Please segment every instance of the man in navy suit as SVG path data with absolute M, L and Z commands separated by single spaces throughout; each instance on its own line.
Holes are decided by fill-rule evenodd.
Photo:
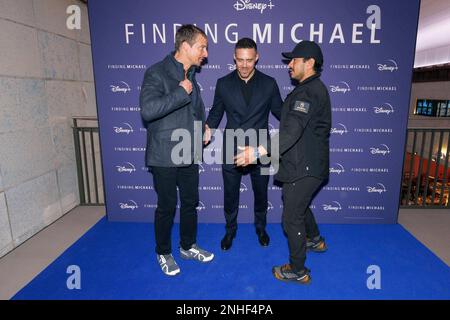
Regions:
M 224 160 L 227 153 L 236 156 L 238 149 L 246 160 L 242 162 L 224 161 L 222 167 L 222 172 L 224 183 L 224 208 L 226 223 L 226 233 L 221 242 L 221 249 L 226 250 L 230 249 L 237 230 L 237 220 L 239 204 L 239 195 L 242 174 L 250 174 L 254 196 L 254 208 L 256 233 L 261 246 L 268 246 L 270 239 L 265 229 L 268 200 L 268 189 L 269 175 L 261 172 L 262 164 L 258 159 L 263 155 L 270 153 L 270 140 L 268 126 L 268 118 L 271 111 L 279 120 L 281 112 L 282 101 L 276 81 L 271 77 L 255 69 L 259 57 L 256 44 L 252 39 L 242 38 L 235 45 L 234 59 L 236 64 L 236 70 L 221 78 L 217 81 L 213 105 L 206 122 L 206 131 L 217 128 L 226 112 L 227 119 L 226 130 L 235 130 L 240 129 L 246 132 L 254 130 L 258 138 L 253 143 L 246 140 L 245 145 L 238 146 L 234 144 L 227 143 L 227 134 L 225 134 L 222 152 Z M 262 131 L 265 135 L 261 138 Z

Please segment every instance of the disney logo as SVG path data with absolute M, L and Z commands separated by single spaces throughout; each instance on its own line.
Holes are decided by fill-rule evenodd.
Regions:
M 110 85 L 111 91 L 115 93 L 118 92 L 126 93 L 130 91 L 131 91 L 131 89 L 129 85 L 125 82 L 123 81 L 121 81 L 119 82 L 125 85 L 125 87 L 118 85 Z
M 382 113 L 389 115 L 389 114 L 394 112 L 394 109 L 392 105 L 388 103 L 386 103 L 384 104 L 388 106 L 386 107 L 383 106 L 379 107 L 374 107 L 374 113 L 377 114 L 384 114 Z
M 331 91 L 331 92 L 336 93 L 342 93 L 344 94 L 350 91 L 350 86 L 345 82 L 340 82 L 344 84 L 345 84 L 346 87 L 341 87 L 338 85 L 330 85 Z
M 267 8 L 272 9 L 275 5 L 272 4 L 272 1 L 269 1 L 269 4 L 265 3 L 252 3 L 251 0 L 239 0 L 232 6 L 234 7 L 236 11 L 249 10 L 259 10 L 262 15 L 265 9 L 266 10 Z
M 127 127 L 125 128 L 121 126 L 119 127 L 114 127 L 115 134 L 116 133 L 124 133 L 128 135 L 129 134 L 135 131 L 133 130 L 132 126 L 128 123 L 122 123 Z
M 380 183 L 377 183 L 378 187 L 375 187 L 367 186 L 367 189 L 368 193 L 378 193 L 380 194 L 387 191 L 384 185 Z
M 336 211 L 342 210 L 342 208 L 339 202 L 335 201 L 333 201 L 334 205 L 332 204 L 323 204 L 323 210 L 326 211 L 333 211 L 338 212 Z
M 338 174 L 338 175 L 344 172 L 345 172 L 345 170 L 343 166 L 341 164 L 337 163 L 335 164 L 339 167 L 338 168 L 334 168 L 334 167 L 329 168 L 329 172 L 332 173 Z
M 384 147 L 385 148 L 379 148 L 371 147 L 370 149 L 371 154 L 382 154 L 384 156 L 390 153 L 390 150 L 388 146 L 384 144 L 380 145 Z
M 396 62 L 395 61 L 390 59 L 389 61 L 394 65 L 381 64 L 377 64 L 379 72 L 380 71 L 388 71 L 392 72 L 398 70 L 398 66 Z
M 330 132 L 332 134 L 338 134 L 343 135 L 344 133 L 348 133 L 348 131 L 345 125 L 344 125 L 340 123 L 337 125 L 339 125 L 343 128 L 337 129 L 339 128 L 332 128 Z
M 116 166 L 118 172 L 121 173 L 131 173 L 136 171 L 135 166 L 129 162 L 125 163 L 127 164 L 131 167 L 123 166 Z
M 123 210 L 128 209 L 133 210 L 139 208 L 136 202 L 132 200 L 130 200 L 131 204 L 129 203 L 119 203 L 120 208 Z

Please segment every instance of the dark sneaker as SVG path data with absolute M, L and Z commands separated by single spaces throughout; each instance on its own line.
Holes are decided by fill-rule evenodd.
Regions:
M 172 254 L 168 254 L 170 255 L 157 255 L 157 259 L 160 266 L 162 270 L 165 274 L 169 276 L 173 276 L 179 273 L 180 273 L 180 269 L 173 257 Z
M 290 264 L 285 264 L 285 265 L 273 267 L 272 272 L 276 279 L 286 282 L 291 282 L 293 283 L 305 285 L 310 284 L 311 281 L 310 270 L 306 269 L 306 268 L 300 272 L 294 272 L 292 269 Z
M 195 244 L 188 250 L 184 250 L 184 249 L 180 247 L 180 253 L 182 258 L 187 260 L 191 259 L 199 261 L 204 263 L 209 262 L 214 259 L 214 254 L 202 249 Z
M 327 250 L 328 249 L 324 238 L 320 236 L 319 238 L 315 240 L 313 239 L 307 239 L 307 250 L 315 252 L 320 253 L 326 252 Z

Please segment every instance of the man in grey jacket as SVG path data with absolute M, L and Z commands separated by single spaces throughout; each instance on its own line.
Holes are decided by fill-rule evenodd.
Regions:
M 198 163 L 201 159 L 202 148 L 194 145 L 195 138 L 194 129 L 200 128 L 201 135 L 205 120 L 204 106 L 200 93 L 200 89 L 195 79 L 195 74 L 197 69 L 208 55 L 207 48 L 207 36 L 202 30 L 193 25 L 183 25 L 178 29 L 175 39 L 175 52 L 168 55 L 161 61 L 153 65 L 146 70 L 141 90 L 140 99 L 141 115 L 147 129 L 146 163 L 153 175 L 154 185 L 158 198 L 154 221 L 157 259 L 163 272 L 167 275 L 172 276 L 178 274 L 180 270 L 172 255 L 171 240 L 171 234 L 177 203 L 177 186 L 179 190 L 181 203 L 180 214 L 180 254 L 182 258 L 196 260 L 202 262 L 209 262 L 214 258 L 213 254 L 201 248 L 196 244 L 197 228 L 197 209 L 199 198 L 198 188 L 199 182 Z M 179 142 L 172 140 L 172 134 L 176 131 L 183 133 L 188 133 L 188 148 L 182 148 L 181 162 L 177 152 L 172 152 Z

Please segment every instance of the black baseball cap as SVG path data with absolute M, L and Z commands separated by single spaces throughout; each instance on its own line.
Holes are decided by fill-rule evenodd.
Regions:
M 321 49 L 318 44 L 312 41 L 310 41 L 304 40 L 296 45 L 292 52 L 283 52 L 282 54 L 285 58 L 289 59 L 298 58 L 313 58 L 315 59 L 317 63 L 322 64 L 323 62 L 323 55 Z

